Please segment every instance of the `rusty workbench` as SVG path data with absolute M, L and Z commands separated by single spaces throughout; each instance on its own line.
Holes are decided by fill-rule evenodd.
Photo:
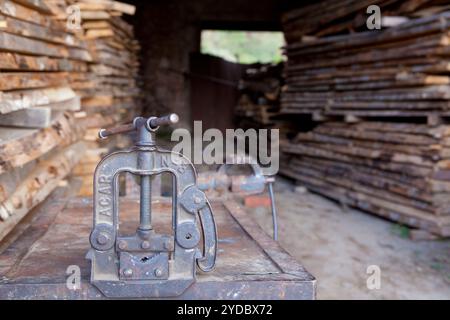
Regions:
M 89 284 L 90 262 L 84 258 L 90 246 L 88 240 L 92 222 L 92 204 L 89 198 L 74 198 L 73 199 L 56 201 L 36 215 L 23 232 L 0 254 L 0 299 L 100 299 L 104 298 L 98 290 Z M 263 231 L 235 201 L 213 202 L 214 213 L 218 229 L 219 249 L 216 269 L 209 273 L 198 273 L 196 282 L 179 298 L 186 299 L 315 299 L 315 279 Z M 138 222 L 138 200 L 129 198 L 120 201 L 121 222 L 120 233 L 133 232 Z M 163 199 L 158 199 L 153 205 L 155 229 L 170 233 L 170 203 Z M 81 288 L 77 290 L 69 290 L 66 285 L 66 269 L 72 265 L 79 266 L 81 271 Z

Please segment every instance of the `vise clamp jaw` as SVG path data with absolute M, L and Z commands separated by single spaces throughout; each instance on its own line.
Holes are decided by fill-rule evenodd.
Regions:
M 196 279 L 196 266 L 203 272 L 211 271 L 215 264 L 217 248 L 217 233 L 211 206 L 205 195 L 196 185 L 197 175 L 194 167 L 190 161 L 180 154 L 158 148 L 155 142 L 154 132 L 162 125 L 175 124 L 178 120 L 176 113 L 167 116 L 146 118 L 140 117 L 134 119 L 133 123 L 106 130 L 102 129 L 99 133 L 100 139 L 116 134 L 137 131 L 138 137 L 135 146 L 128 150 L 115 152 L 104 157 L 97 166 L 94 175 L 93 227 L 90 237 L 91 248 L 86 256 L 91 262 L 91 283 L 99 289 L 105 296 L 115 298 L 156 298 L 180 296 Z M 134 235 L 119 236 L 119 201 L 118 178 L 121 173 L 129 173 L 140 176 L 140 202 L 139 225 Z M 151 206 L 151 180 L 153 175 L 169 172 L 172 176 L 174 194 L 172 196 L 172 234 L 160 234 L 153 228 Z

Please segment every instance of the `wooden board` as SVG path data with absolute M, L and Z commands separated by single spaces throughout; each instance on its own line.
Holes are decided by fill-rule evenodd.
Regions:
M 68 72 L 54 72 L 50 73 L 40 72 L 39 73 L 33 72 L 12 72 L 6 73 L 2 72 L 0 75 L 0 91 L 18 90 L 25 89 L 39 88 L 48 87 L 55 87 L 64 85 L 68 84 L 67 77 L 68 79 Z
M 0 217 L 3 221 L 0 222 L 0 239 L 4 238 L 25 215 L 35 206 L 43 201 L 58 185 L 63 178 L 68 175 L 73 167 L 82 156 L 83 147 L 82 143 L 78 143 L 58 152 L 53 156 L 48 159 L 42 160 L 38 164 L 32 171 L 18 186 L 8 199 L 7 199 L 0 204 Z
M 70 114 L 64 113 L 55 114 L 51 126 L 41 129 L 26 129 L 6 127 L 0 127 L 0 174 L 13 168 L 21 166 L 40 157 L 51 150 L 59 146 L 69 145 L 80 138 L 81 130 L 77 125 L 74 119 Z
M 28 90 L 18 90 L 6 92 L 0 92 L 0 114 L 7 113 L 23 109 L 40 106 L 44 106 L 70 100 L 76 98 L 76 94 L 70 87 L 66 86 L 67 87 L 59 87 Z
M 18 127 L 25 128 L 44 128 L 48 127 L 51 123 L 51 109 L 43 107 L 37 108 L 33 108 L 26 109 L 17 111 L 0 116 L 0 126 Z

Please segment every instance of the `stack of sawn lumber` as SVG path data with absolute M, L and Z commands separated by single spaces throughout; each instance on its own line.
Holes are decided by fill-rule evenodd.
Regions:
M 333 0 L 322 0 L 316 1 L 311 4 L 301 6 L 296 9 L 288 11 L 282 16 L 282 20 L 283 28 L 287 42 L 292 43 L 304 40 L 313 39 L 310 37 L 321 37 L 335 34 L 352 33 L 358 31 L 367 30 L 367 18 L 375 13 L 374 6 L 376 6 L 380 9 L 381 27 L 389 27 L 408 20 L 409 19 L 427 17 L 450 9 L 450 5 L 447 0 L 343 0 L 339 1 Z
M 239 82 L 239 90 L 240 96 L 235 111 L 236 126 L 245 129 L 278 129 L 281 138 L 286 138 L 293 135 L 297 132 L 295 124 L 280 117 L 280 103 L 281 89 L 283 85 L 283 63 L 274 64 L 270 63 L 268 64 L 257 64 L 251 65 L 246 69 L 243 77 Z
M 138 58 L 139 45 L 134 36 L 133 27 L 120 16 L 124 14 L 132 15 L 135 11 L 135 6 L 115 1 L 101 0 L 51 0 L 62 8 L 61 1 L 67 6 L 75 6 L 81 14 L 81 26 L 76 35 L 86 42 L 93 60 L 89 65 L 87 72 L 80 72 L 72 75 L 71 82 L 72 87 L 81 98 L 81 107 L 84 113 L 78 117 L 86 129 L 84 139 L 88 146 L 86 154 L 75 169 L 74 174 L 82 179 L 83 183 L 80 191 L 80 195 L 91 195 L 93 191 L 93 173 L 97 164 L 104 155 L 112 150 L 125 147 L 129 141 L 123 136 L 116 136 L 103 140 L 98 139 L 98 131 L 102 128 L 112 127 L 120 123 L 131 122 L 141 111 L 141 97 L 137 81 L 139 65 Z M 60 16 L 64 17 L 63 11 Z
M 71 171 L 83 154 L 84 146 L 81 141 L 82 130 L 74 115 L 80 108 L 80 99 L 70 85 L 70 74 L 87 71 L 87 65 L 92 59 L 85 43 L 65 29 L 65 25 L 55 19 L 45 1 L 33 0 L 0 0 L 0 239 L 4 238 L 31 209 L 40 203 L 58 186 L 64 184 L 64 179 Z
M 280 167 L 282 173 L 296 179 L 302 184 L 314 191 L 337 200 L 345 204 L 363 209 L 409 226 L 419 228 L 441 236 L 450 236 L 450 126 L 443 125 L 432 128 L 424 124 L 377 122 L 364 122 L 353 124 L 338 122 L 329 122 L 320 125 L 310 132 L 298 134 L 295 140 L 281 145 L 285 156 Z
M 250 119 L 254 122 L 256 126 L 266 126 L 273 123 L 273 117 L 279 114 L 279 100 L 282 83 L 282 64 L 258 64 L 249 66 L 245 71 L 243 78 L 239 82 L 240 97 L 237 105 L 235 109 L 235 113 L 238 118 L 245 119 Z
M 450 204 L 447 198 L 450 192 L 449 157 L 449 126 L 441 124 L 450 113 L 450 46 L 450 15 L 448 2 L 431 0 L 385 1 L 323 1 L 287 13 L 283 19 L 285 35 L 288 43 L 285 50 L 288 60 L 285 72 L 286 84 L 282 91 L 281 114 L 311 114 L 312 120 L 325 121 L 347 120 L 344 122 L 327 122 L 306 133 L 300 133 L 294 141 L 284 143 L 282 173 L 294 178 L 312 190 L 342 202 L 405 224 L 442 236 L 450 236 Z M 390 23 L 389 27 L 382 23 L 384 29 L 367 31 L 366 23 L 366 7 L 372 3 L 382 7 L 382 18 Z M 426 119 L 428 124 L 418 124 Z M 384 19 L 388 15 L 393 19 Z
M 423 18 L 415 19 L 385 30 L 378 30 L 319 38 L 310 41 L 291 43 L 286 48 L 288 59 L 286 71 L 286 85 L 283 91 L 281 112 L 285 114 L 308 114 L 330 116 L 391 117 L 426 117 L 431 123 L 436 122 L 436 118 L 450 116 L 450 64 L 448 59 L 450 55 L 450 11 Z

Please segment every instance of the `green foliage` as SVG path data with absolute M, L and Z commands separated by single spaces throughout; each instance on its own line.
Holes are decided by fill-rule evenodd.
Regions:
M 399 224 L 394 224 L 391 229 L 391 232 L 396 235 L 402 238 L 409 238 L 410 232 L 409 228 L 407 226 Z
M 433 262 L 430 266 L 431 268 L 435 270 L 440 271 L 444 269 L 444 265 L 440 263 L 436 262 L 434 264 Z
M 202 32 L 201 45 L 201 53 L 218 56 L 226 60 L 245 64 L 249 64 L 258 62 L 263 63 L 280 62 L 283 58 L 281 48 L 284 44 L 284 38 L 282 32 L 260 32 L 238 31 L 228 31 L 206 30 Z

